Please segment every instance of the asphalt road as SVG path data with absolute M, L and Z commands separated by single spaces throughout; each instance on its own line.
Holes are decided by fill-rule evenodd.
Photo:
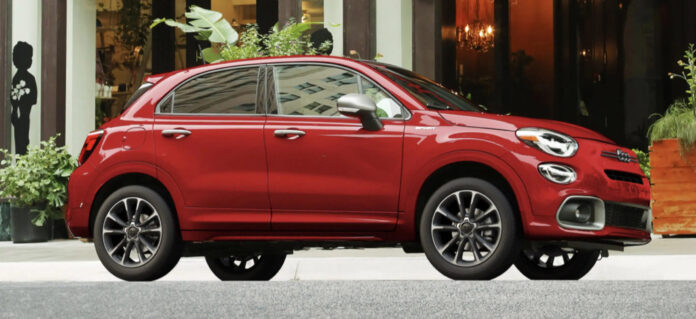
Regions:
M 634 281 L 534 282 L 530 281 L 508 282 L 396 281 L 288 281 L 284 282 L 245 282 L 229 283 L 217 282 L 91 283 L 0 283 L 0 318 L 210 318 L 252 317 L 267 318 L 287 317 L 300 318 L 318 317 L 327 318 L 432 318 L 453 317 L 464 318 L 519 317 L 549 318 L 570 317 L 593 318 L 695 317 L 696 313 L 696 282 L 672 281 L 648 282 Z

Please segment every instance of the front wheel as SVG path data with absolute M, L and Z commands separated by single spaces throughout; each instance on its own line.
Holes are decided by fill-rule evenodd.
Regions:
M 420 223 L 420 232 L 421 244 L 428 260 L 441 273 L 450 278 L 458 280 L 488 280 L 499 276 L 511 266 L 519 251 L 518 228 L 514 211 L 507 197 L 497 187 L 486 181 L 475 178 L 460 178 L 450 182 L 435 191 L 426 205 Z
M 543 247 L 535 249 L 526 249 L 521 252 L 515 263 L 516 268 L 524 275 L 528 278 L 534 280 L 578 280 L 586 275 L 593 267 L 597 261 L 601 252 L 598 250 L 580 250 L 569 248 L 553 247 Z
M 206 256 L 206 262 L 211 270 L 220 280 L 227 281 L 267 281 L 273 278 L 279 271 L 282 267 L 286 258 L 286 253 L 263 253 L 257 254 L 219 257 L 215 256 Z

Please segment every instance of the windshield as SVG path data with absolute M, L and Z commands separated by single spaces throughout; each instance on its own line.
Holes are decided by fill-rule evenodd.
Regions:
M 448 89 L 435 82 L 413 72 L 393 66 L 374 63 L 370 63 L 375 69 L 400 85 L 429 108 L 443 110 L 456 110 L 482 112 L 483 109 L 475 105 L 470 101 L 454 93 Z

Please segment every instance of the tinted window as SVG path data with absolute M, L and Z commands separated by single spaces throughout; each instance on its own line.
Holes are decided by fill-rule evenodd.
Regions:
M 404 118 L 403 110 L 399 103 L 398 103 L 388 94 L 382 89 L 367 79 L 361 77 L 361 83 L 362 93 L 371 98 L 375 103 L 377 107 L 377 115 L 381 118 Z
M 333 67 L 313 65 L 293 65 L 291 66 L 275 66 L 274 70 L 276 106 L 278 110 L 272 110 L 272 113 L 287 115 L 330 116 L 340 116 L 337 109 L 337 99 L 346 94 L 359 92 L 357 81 L 357 76 L 353 73 L 343 69 Z
M 164 102 L 160 107 L 160 113 L 191 114 L 257 114 L 257 87 L 259 68 L 241 68 L 209 73 L 193 78 L 176 89 L 170 100 Z

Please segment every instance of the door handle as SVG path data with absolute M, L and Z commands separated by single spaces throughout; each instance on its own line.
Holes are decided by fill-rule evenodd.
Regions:
M 301 137 L 305 135 L 307 133 L 301 130 L 288 129 L 282 130 L 283 129 L 279 130 L 275 130 L 273 134 L 277 137 L 284 137 L 290 139 L 296 139 Z
M 192 132 L 188 130 L 184 129 L 172 129 L 168 130 L 163 130 L 161 134 L 165 137 L 171 137 L 176 135 L 176 139 L 181 139 L 189 135 L 191 135 Z

